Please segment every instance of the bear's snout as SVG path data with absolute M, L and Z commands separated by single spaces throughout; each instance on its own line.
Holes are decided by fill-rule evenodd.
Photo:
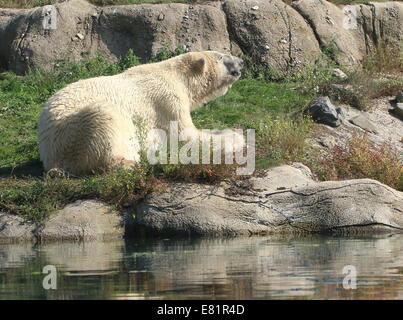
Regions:
M 229 74 L 234 77 L 238 77 L 241 75 L 241 71 L 243 67 L 244 63 L 242 59 L 232 56 L 228 55 L 224 57 L 224 65 L 226 66 L 228 73 Z

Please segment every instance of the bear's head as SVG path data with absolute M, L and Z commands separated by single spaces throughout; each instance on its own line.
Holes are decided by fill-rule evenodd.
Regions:
M 216 51 L 205 51 L 201 52 L 192 52 L 181 55 L 182 62 L 186 65 L 185 72 L 185 76 L 188 80 L 188 88 L 192 94 L 192 110 L 220 96 L 225 95 L 228 90 L 234 82 L 240 78 L 243 65 L 243 60 L 237 57 L 228 54 L 224 54 Z

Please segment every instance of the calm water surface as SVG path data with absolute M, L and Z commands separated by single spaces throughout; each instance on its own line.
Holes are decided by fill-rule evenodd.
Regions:
M 226 239 L 205 239 L 179 240 L 175 239 L 49 244 L 45 245 L 17 244 L 0 245 L 0 299 L 388 299 L 403 299 L 403 235 L 390 236 L 359 238 L 312 237 L 292 238 L 265 238 L 261 237 Z M 55 265 L 57 272 L 57 290 L 45 290 L 42 285 L 43 277 L 42 270 L 45 265 Z M 357 290 L 343 290 L 343 268 L 347 265 L 354 265 L 357 271 Z

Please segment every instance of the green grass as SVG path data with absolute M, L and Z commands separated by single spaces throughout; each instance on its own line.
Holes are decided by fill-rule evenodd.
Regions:
M 286 114 L 299 109 L 307 103 L 311 97 L 310 95 L 301 95 L 292 83 L 277 83 L 273 82 L 269 83 L 262 80 L 250 79 L 241 79 L 232 86 L 231 90 L 223 97 L 211 102 L 204 107 L 193 112 L 194 121 L 197 126 L 204 128 L 226 128 L 232 126 L 246 128 L 246 124 L 263 118 L 268 115 L 279 116 Z

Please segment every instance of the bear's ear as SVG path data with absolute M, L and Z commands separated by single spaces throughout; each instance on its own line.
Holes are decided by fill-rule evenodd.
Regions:
M 203 73 L 206 62 L 204 58 L 201 58 L 194 60 L 192 64 L 192 70 L 196 73 Z

